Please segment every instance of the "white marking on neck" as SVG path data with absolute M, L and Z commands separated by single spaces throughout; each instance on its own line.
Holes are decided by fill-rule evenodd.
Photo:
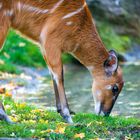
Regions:
M 17 7 L 20 12 L 22 9 L 32 12 L 38 13 L 39 15 L 39 13 L 44 14 L 48 13 L 49 10 L 47 9 L 42 9 L 38 7 L 30 6 L 32 5 L 23 4 L 20 2 L 18 2 Z
M 59 0 L 50 11 L 50 13 L 56 12 L 54 11 L 62 4 L 64 0 Z
M 86 4 L 86 2 L 83 6 L 75 11 L 68 14 L 63 17 L 62 19 L 66 19 L 71 17 L 79 13 L 85 8 Z

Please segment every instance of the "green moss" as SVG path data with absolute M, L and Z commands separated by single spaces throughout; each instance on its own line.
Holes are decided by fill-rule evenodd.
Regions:
M 67 140 L 72 139 L 80 139 L 80 137 L 86 140 L 97 138 L 112 139 L 110 138 L 121 139 L 126 139 L 128 138 L 139 139 L 140 135 L 140 120 L 134 119 L 136 118 L 131 118 L 127 119 L 123 117 L 105 117 L 97 116 L 93 114 L 82 114 L 84 113 L 76 114 L 73 118 L 73 119 L 75 123 L 72 125 L 66 124 L 60 116 L 60 115 L 55 112 L 38 109 L 35 107 L 26 105 L 25 103 L 14 103 L 11 99 L 7 97 L 3 97 L 3 101 L 6 108 L 7 112 L 12 119 L 18 123 L 16 124 L 10 125 L 5 122 L 1 121 L 0 122 L 0 137 L 4 137 L 17 138 L 17 137 L 24 138 L 44 138 L 48 137 L 53 140 L 58 139 L 63 139 Z

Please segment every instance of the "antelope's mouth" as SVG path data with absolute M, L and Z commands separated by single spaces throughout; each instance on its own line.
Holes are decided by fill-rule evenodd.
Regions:
M 99 115 L 109 116 L 112 110 L 113 106 L 113 104 L 109 110 L 105 111 L 102 103 L 99 103 L 95 105 L 95 112 L 98 116 Z

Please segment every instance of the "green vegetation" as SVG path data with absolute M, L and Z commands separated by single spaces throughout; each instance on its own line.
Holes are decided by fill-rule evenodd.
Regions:
M 0 64 L 1 62 L 0 69 L 1 71 L 5 71 L 13 73 L 14 72 L 19 73 L 19 72 L 16 67 L 16 65 L 30 66 L 37 67 L 41 67 L 45 66 L 45 63 L 42 56 L 41 55 L 39 48 L 34 44 L 24 38 L 23 39 L 20 35 L 16 34 L 16 32 L 12 30 L 10 30 L 6 41 L 3 49 L 0 54 Z
M 131 40 L 132 39 L 128 36 L 124 36 L 126 35 L 121 36 L 116 33 L 115 32 L 113 29 L 113 27 L 107 22 L 101 22 L 97 21 L 97 27 L 100 35 L 105 45 L 108 49 L 113 49 L 121 53 L 124 52 L 130 48 Z
M 140 120 L 139 120 L 132 118 L 126 119 L 122 117 L 101 117 L 91 114 L 78 114 L 73 117 L 75 123 L 72 125 L 66 124 L 60 116 L 60 115 L 55 112 L 50 111 L 46 111 L 42 109 L 38 109 L 35 107 L 27 105 L 24 103 L 16 103 L 9 97 L 7 97 L 3 96 L 2 99 L 8 114 L 13 121 L 18 122 L 15 124 L 10 125 L 5 122 L 1 121 L 0 122 L 0 137 L 6 137 L 15 138 L 19 137 L 24 138 L 46 138 L 48 137 L 53 140 L 58 139 L 63 139 L 67 140 L 72 139 L 84 139 L 86 140 L 98 138 L 115 138 L 119 140 L 120 139 L 139 139 L 140 135 Z
M 8 34 L 6 41 L 2 50 L 0 53 L 0 71 L 4 71 L 12 73 L 19 73 L 21 72 L 17 69 L 17 65 L 26 66 L 34 67 L 38 68 L 42 68 L 42 67 L 46 66 L 46 64 L 41 54 L 40 49 L 38 46 L 29 40 L 20 36 L 17 32 L 11 29 Z M 71 62 L 75 61 L 74 60 L 74 58 L 72 56 L 68 55 L 63 55 L 63 59 L 64 63 Z

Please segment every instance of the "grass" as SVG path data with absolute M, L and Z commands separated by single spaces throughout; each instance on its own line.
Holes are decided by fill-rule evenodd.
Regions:
M 140 138 L 140 120 L 134 119 L 136 118 L 131 118 L 127 119 L 123 117 L 104 117 L 98 116 L 91 114 L 82 114 L 84 113 L 76 114 L 73 118 L 73 119 L 75 123 L 72 125 L 65 123 L 58 113 L 50 111 L 48 111 L 36 108 L 37 107 L 30 106 L 24 103 L 16 103 L 9 97 L 1 96 L 2 99 L 8 114 L 13 121 L 17 122 L 16 124 L 10 125 L 5 122 L 1 121 L 0 122 L 0 137 L 19 138 L 17 137 L 24 138 L 48 138 L 52 140 L 61 139 L 69 140 L 70 139 L 76 139 L 78 140 L 82 139 L 86 140 L 98 138 L 111 139 L 111 138 L 120 139 L 135 139 L 135 140 Z

